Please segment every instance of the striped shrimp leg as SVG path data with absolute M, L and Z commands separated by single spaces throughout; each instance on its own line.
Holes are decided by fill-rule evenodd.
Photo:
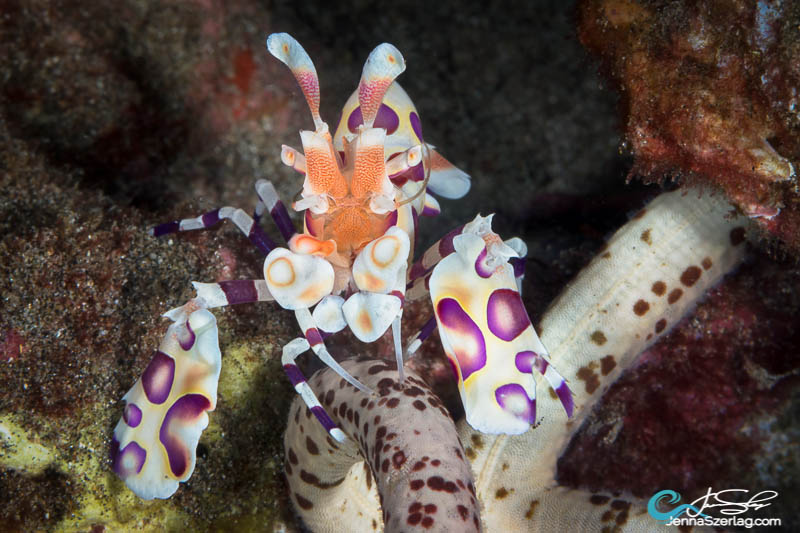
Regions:
M 212 308 L 247 303 L 270 301 L 275 300 L 268 288 L 265 280 L 240 280 L 222 281 L 218 283 L 211 283 L 191 282 L 197 293 L 197 298 L 202 300 L 207 308 Z
M 254 220 L 258 221 L 265 211 L 269 211 L 270 215 L 275 223 L 284 239 L 288 242 L 296 233 L 294 225 L 285 206 L 281 200 L 273 184 L 267 180 L 260 179 L 256 183 L 255 188 L 260 201 L 256 207 Z
M 407 285 L 407 296 L 410 301 L 415 301 L 428 295 L 429 280 L 434 267 L 443 259 L 454 252 L 453 239 L 464 232 L 465 224 L 452 230 L 427 250 L 419 260 L 412 265 L 409 271 L 409 279 Z M 527 247 L 523 241 L 516 236 L 503 242 L 516 252 L 520 257 L 509 258 L 520 292 L 526 261 Z M 493 214 L 487 217 L 490 225 Z
M 372 396 L 373 392 L 350 374 L 331 356 L 324 344 L 321 333 L 308 309 L 299 309 L 295 311 L 299 324 L 305 336 L 290 341 L 283 349 L 281 361 L 284 369 L 291 383 L 304 402 L 327 432 L 338 442 L 343 442 L 346 436 L 336 425 L 321 405 L 318 399 L 309 386 L 304 376 L 295 363 L 296 358 L 309 349 L 313 350 L 319 359 L 346 381 L 366 394 Z
M 422 344 L 430 335 L 436 327 L 436 320 L 435 316 L 431 316 L 418 332 L 411 338 L 407 346 L 406 353 L 406 358 L 410 357 L 420 348 Z
M 427 296 L 428 292 L 428 282 L 433 268 L 445 257 L 454 252 L 453 239 L 462 233 L 464 226 L 461 225 L 448 233 L 425 251 L 421 258 L 413 264 L 409 270 L 409 278 L 407 284 L 407 297 L 411 302 Z
M 311 350 L 316 354 L 319 359 L 338 374 L 349 383 L 356 388 L 367 394 L 371 394 L 374 392 L 364 385 L 347 372 L 332 356 L 328 351 L 322 339 L 322 335 L 313 318 L 311 312 L 307 309 L 297 309 L 295 313 L 298 323 Z
M 250 303 L 268 301 L 275 301 L 268 288 L 265 280 L 233 280 L 216 283 L 191 282 L 198 295 L 182 306 L 173 308 L 162 315 L 175 322 L 183 322 L 197 309 L 209 309 L 245 303 Z
M 265 255 L 274 249 L 276 245 L 263 231 L 253 218 L 241 209 L 227 206 L 219 208 L 196 217 L 167 222 L 156 226 L 150 230 L 151 235 L 158 237 L 168 234 L 179 232 L 210 228 L 223 220 L 231 220 L 242 233 Z
M 294 362 L 297 357 L 309 349 L 310 344 L 306 338 L 302 337 L 293 340 L 284 346 L 281 361 L 285 372 L 295 390 L 328 434 L 338 442 L 346 441 L 346 436 L 339 427 L 335 424 L 322 406 L 300 370 Z

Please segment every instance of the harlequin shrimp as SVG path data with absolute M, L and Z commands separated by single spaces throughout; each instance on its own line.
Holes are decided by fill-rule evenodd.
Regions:
M 300 131 L 303 152 L 283 145 L 280 159 L 305 177 L 292 209 L 304 212 L 302 232 L 296 232 L 288 212 L 271 182 L 261 179 L 255 185 L 258 201 L 252 217 L 240 208 L 223 207 L 196 217 L 162 224 L 151 230 L 155 236 L 210 227 L 230 219 L 265 256 L 264 279 L 193 283 L 198 296 L 163 315 L 174 321 L 146 370 L 123 399 L 127 402 L 112 443 L 113 468 L 140 498 L 168 498 L 194 471 L 196 443 L 208 423 L 207 411 L 214 410 L 221 359 L 215 318 L 208 309 L 244 303 L 272 301 L 294 313 L 303 335 L 284 345 L 281 362 L 294 388 L 327 432 L 339 442 L 347 438 L 323 409 L 294 360 L 309 350 L 350 384 L 367 395 L 373 392 L 348 373 L 330 354 L 323 339 L 348 327 L 360 341 L 370 343 L 392 330 L 399 379 L 403 381 L 403 359 L 413 354 L 438 324 L 446 354 L 454 367 L 470 423 L 482 431 L 520 433 L 535 423 L 535 382 L 531 375 L 536 368 L 557 391 L 569 415 L 572 408 L 568 386 L 547 361 L 546 352 L 529 321 L 518 292 L 527 248 L 517 237 L 504 242 L 491 230 L 491 217 L 481 217 L 449 233 L 412 265 L 418 215 L 433 216 L 441 211 L 433 193 L 454 200 L 467 194 L 471 179 L 423 140 L 419 115 L 407 93 L 393 80 L 406 69 L 402 54 L 391 44 L 380 44 L 368 57 L 358 86 L 345 105 L 334 135 L 319 115 L 320 93 L 316 70 L 305 50 L 287 33 L 269 35 L 267 50 L 288 66 L 302 90 L 314 121 L 315 131 Z M 432 295 L 436 313 L 403 350 L 400 328 L 404 302 Z M 287 245 L 279 247 L 261 228 L 259 222 L 267 210 Z

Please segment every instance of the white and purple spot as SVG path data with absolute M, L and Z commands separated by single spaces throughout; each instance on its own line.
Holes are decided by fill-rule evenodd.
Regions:
M 393 134 L 399 126 L 399 117 L 395 111 L 385 104 L 381 104 L 378 111 L 372 127 L 378 128 L 382 128 L 386 130 L 388 135 Z M 348 128 L 351 133 L 356 133 L 359 126 L 364 124 L 361 108 L 359 105 L 350 115 L 348 119 Z
M 127 403 L 123 411 L 123 419 L 126 424 L 132 428 L 137 427 L 141 423 L 142 417 L 142 411 L 136 404 L 132 403 Z
M 143 388 L 148 400 L 152 403 L 158 405 L 162 404 L 168 397 L 174 380 L 175 366 L 175 362 L 173 358 L 160 351 L 156 351 L 154 357 L 148 365 L 143 374 L 141 379 Z
M 111 457 L 113 470 L 120 478 L 125 479 L 128 477 L 139 474 L 144 464 L 147 454 L 144 448 L 134 441 L 132 441 L 124 448 L 120 450 L 118 441 L 115 437 L 112 441 Z
M 207 397 L 200 394 L 188 394 L 178 399 L 169 409 L 166 414 L 159 433 L 159 438 L 167 453 L 170 469 L 174 476 L 179 478 L 183 476 L 188 468 L 190 451 L 186 446 L 182 434 L 181 427 L 195 423 L 201 413 L 211 408 L 211 404 Z
M 499 338 L 505 341 L 512 341 L 530 326 L 531 328 L 531 323 L 518 292 L 510 289 L 497 289 L 490 295 L 487 305 L 487 320 L 490 331 Z
M 476 259 L 474 267 L 478 275 L 483 278 L 488 278 L 494 273 L 493 269 L 489 268 L 487 264 L 487 257 L 488 253 L 486 247 L 481 251 Z
M 416 112 L 412 111 L 409 115 L 409 120 L 411 124 L 413 130 L 419 140 L 422 141 L 423 139 L 422 133 L 421 122 L 419 117 Z
M 487 357 L 485 341 L 482 332 L 478 326 L 463 309 L 455 299 L 449 298 L 442 298 L 436 306 L 436 313 L 442 327 L 439 332 L 446 335 L 462 374 L 462 378 L 465 382 L 471 374 L 479 370 L 485 366 Z
M 535 400 L 531 400 L 522 386 L 518 384 L 513 383 L 499 386 L 495 392 L 495 397 L 497 402 L 503 410 L 530 424 L 535 422 L 536 411 Z
M 195 342 L 196 336 L 194 332 L 191 327 L 190 323 L 187 321 L 184 328 L 180 328 L 178 341 L 181 348 L 185 351 L 190 351 Z

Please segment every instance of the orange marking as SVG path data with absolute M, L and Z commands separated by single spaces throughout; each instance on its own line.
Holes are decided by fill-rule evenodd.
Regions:
M 299 253 L 314 255 L 324 257 L 326 257 L 336 250 L 336 243 L 331 240 L 322 241 L 312 236 L 306 235 L 298 235 L 294 240 L 290 247 L 294 248 Z
M 366 331 L 370 331 L 374 328 L 370 317 L 368 313 L 363 309 L 359 314 L 357 320 L 358 324 L 362 327 L 362 329 Z
M 310 302 L 316 300 L 321 294 L 321 287 L 318 285 L 311 285 L 302 292 L 299 296 L 299 300 L 302 302 Z
M 346 207 L 336 211 L 326 229 L 332 239 L 336 241 L 338 250 L 343 253 L 358 251 L 369 242 L 377 237 L 384 231 L 384 217 L 378 217 L 366 212 L 364 207 Z
M 382 292 L 386 289 L 386 285 L 383 280 L 380 279 L 370 273 L 363 274 L 362 285 L 366 287 L 366 289 L 372 292 Z
M 312 190 L 314 194 L 328 194 L 335 198 L 341 198 L 347 194 L 347 185 L 344 178 L 341 173 L 336 159 L 333 153 L 332 148 L 327 150 L 315 148 L 305 150 L 307 176 Z
M 356 154 L 353 175 L 351 182 L 351 193 L 356 198 L 364 198 L 369 192 L 380 193 L 382 188 L 382 182 L 385 175 L 384 148 L 382 145 L 359 147 Z
M 371 251 L 370 256 L 374 264 L 378 266 L 383 268 L 390 264 L 394 259 L 400 246 L 396 243 L 397 239 L 391 236 L 387 236 L 376 242 Z M 390 239 L 395 242 L 394 253 L 391 258 L 385 261 L 382 261 L 375 257 L 375 253 L 378 246 L 384 244 L 386 239 Z
M 286 257 L 282 257 L 275 260 L 269 267 L 267 271 L 267 275 L 270 281 L 275 285 L 279 287 L 283 287 L 291 285 L 295 280 L 295 275 L 293 265 Z M 272 274 L 273 268 L 280 262 L 286 262 L 288 270 L 291 274 L 291 279 L 287 282 L 282 283 L 274 280 Z

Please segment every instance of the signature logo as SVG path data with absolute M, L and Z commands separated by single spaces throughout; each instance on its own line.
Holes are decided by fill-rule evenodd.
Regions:
M 683 504 L 667 512 L 662 512 L 658 510 L 658 505 L 666 499 L 666 503 L 674 504 L 680 501 L 681 497 L 679 493 L 671 490 L 663 490 L 653 495 L 648 502 L 647 509 L 649 514 L 657 520 L 666 522 L 678 517 L 685 513 L 689 516 L 700 516 L 707 517 L 707 515 L 702 514 L 701 510 L 690 504 Z M 687 514 L 690 510 L 695 514 Z
M 679 505 L 666 512 L 660 511 L 659 507 L 663 508 L 665 504 L 677 504 L 681 499 L 681 494 L 671 490 L 663 490 L 658 492 L 651 497 L 647 506 L 648 512 L 654 519 L 664 522 L 670 522 L 684 514 L 691 518 L 712 518 L 702 511 L 713 509 L 720 514 L 726 516 L 736 516 L 751 510 L 757 510 L 772 504 L 767 502 L 779 496 L 776 491 L 766 490 L 756 493 L 744 501 L 740 501 L 748 497 L 749 490 L 743 489 L 727 489 L 714 492 L 710 486 L 706 494 L 692 502 Z M 735 497 L 737 501 L 731 501 Z

